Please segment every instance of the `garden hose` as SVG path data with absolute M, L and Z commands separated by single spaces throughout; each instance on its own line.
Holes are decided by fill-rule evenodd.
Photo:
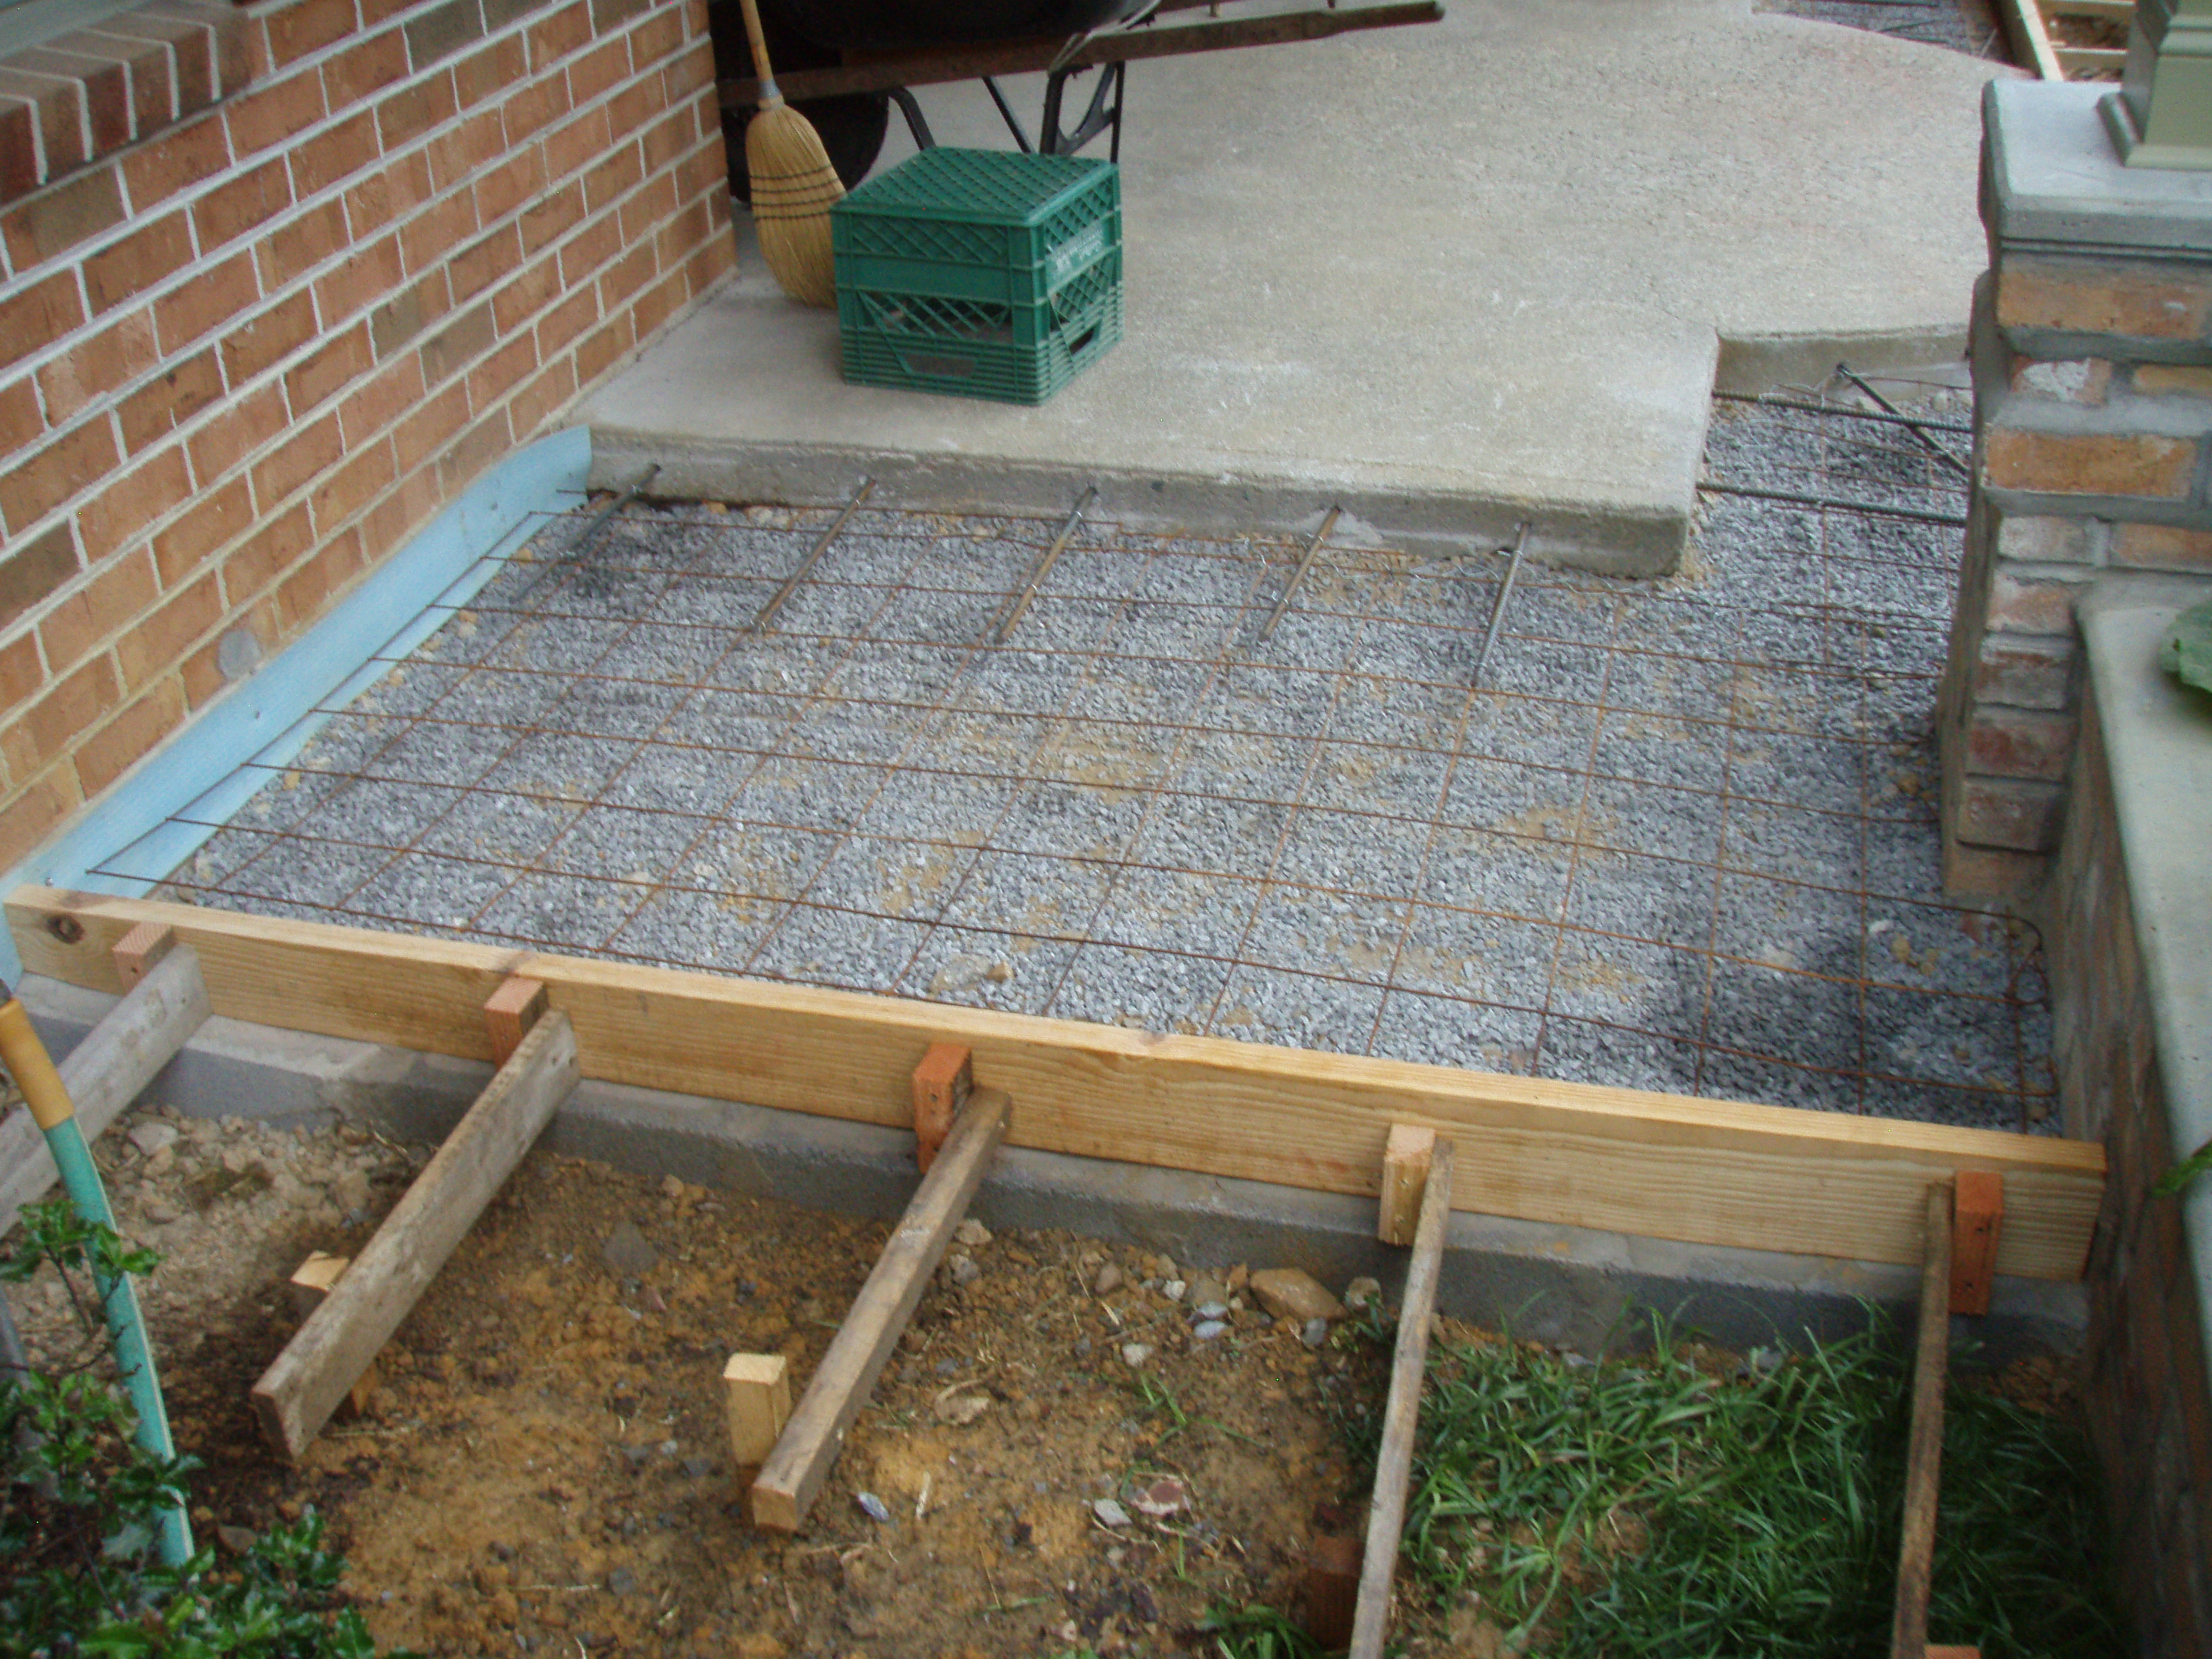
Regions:
M 82 1221 L 113 1228 L 113 1214 L 65 1085 L 20 1000 L 0 982 L 0 1056 L 21 1091 L 49 1147 L 74 1210 Z M 138 1420 L 136 1438 L 143 1450 L 167 1461 L 176 1453 L 144 1322 L 129 1276 L 97 1274 L 96 1283 L 118 1370 L 126 1383 Z M 157 1534 L 161 1559 L 169 1566 L 181 1566 L 193 1553 L 190 1522 L 180 1501 L 161 1513 Z

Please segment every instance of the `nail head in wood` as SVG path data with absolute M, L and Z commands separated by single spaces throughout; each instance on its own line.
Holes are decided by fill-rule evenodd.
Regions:
M 177 942 L 173 929 L 165 924 L 149 921 L 136 924 L 129 929 L 112 948 L 112 958 L 125 989 L 137 986 L 172 950 Z
M 1319 1646 L 1332 1652 L 1347 1647 L 1352 1638 L 1363 1556 L 1361 1540 L 1353 1534 L 1326 1534 L 1317 1536 L 1310 1546 L 1306 1567 L 1304 1627 Z
M 738 1353 L 729 1358 L 724 1373 L 732 1457 L 737 1465 L 756 1468 L 767 1461 L 790 1417 L 791 1401 L 787 1363 L 783 1355 Z
M 1378 1238 L 1389 1244 L 1408 1247 L 1414 1240 L 1423 1196 L 1429 1176 L 1437 1139 L 1434 1130 L 1409 1125 L 1394 1125 L 1389 1130 L 1384 1154 L 1378 1218 Z
M 1989 1310 L 1996 1251 L 2004 1206 L 2003 1180 L 2000 1175 L 1984 1171 L 1960 1171 L 1954 1184 L 1954 1237 L 1950 1284 L 1950 1310 L 1955 1314 L 1981 1316 Z
M 484 1004 L 484 1013 L 495 1064 L 503 1067 L 549 1006 L 547 985 L 542 981 L 522 976 L 509 976 Z
M 912 1083 L 918 1166 L 927 1173 L 943 1144 L 961 1107 L 973 1090 L 972 1052 L 964 1046 L 942 1042 L 931 1045 L 915 1071 Z

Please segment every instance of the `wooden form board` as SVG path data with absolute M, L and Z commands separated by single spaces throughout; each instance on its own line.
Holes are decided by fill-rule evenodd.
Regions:
M 2087 18 L 2125 24 L 2134 16 L 2134 0 L 2002 0 L 2002 21 L 2019 61 L 2042 80 L 2087 79 L 2123 69 L 2127 53 L 2120 48 L 2066 46 L 2053 39 L 2051 24 L 2061 18 Z
M 1966 1169 L 2002 1175 L 2008 1207 L 1996 1266 L 2002 1273 L 2066 1280 L 2081 1276 L 2104 1185 L 2104 1152 L 2091 1143 L 1686 1097 L 1102 1026 L 236 915 L 218 910 L 26 887 L 8 902 L 12 933 L 29 970 L 109 993 L 121 989 L 109 948 L 138 921 L 165 921 L 197 951 L 215 1012 L 241 1020 L 489 1060 L 483 1004 L 510 975 L 544 981 L 551 1006 L 572 1020 L 585 1077 L 906 1128 L 913 1122 L 912 1073 L 933 1042 L 969 1048 L 976 1085 L 1007 1091 L 1023 1103 L 1009 1145 L 1375 1197 L 1392 1123 L 1428 1127 L 1460 1141 L 1452 1202 L 1461 1210 L 1701 1243 L 1916 1266 L 1922 1261 L 1925 1188 Z

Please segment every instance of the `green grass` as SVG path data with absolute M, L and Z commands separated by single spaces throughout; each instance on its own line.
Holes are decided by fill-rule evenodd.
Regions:
M 1439 1612 L 1476 1595 L 1484 1613 L 1531 1652 L 1565 1658 L 1833 1659 L 1887 1654 L 1903 1480 L 1906 1380 L 1882 1331 L 1795 1353 L 1771 1372 L 1741 1379 L 1709 1376 L 1660 1329 L 1651 1355 L 1581 1369 L 1516 1343 L 1439 1347 L 1431 1360 L 1402 1557 Z M 1986 1659 L 2102 1659 L 2127 1650 L 2118 1616 L 2094 1577 L 2103 1534 L 2085 1447 L 2064 1425 L 1984 1395 L 1954 1387 L 1948 1398 L 1943 1482 L 1930 1626 L 1934 1640 L 1978 1643 Z

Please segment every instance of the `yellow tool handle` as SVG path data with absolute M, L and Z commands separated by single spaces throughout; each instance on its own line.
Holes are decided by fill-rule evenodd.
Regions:
M 49 1132 L 74 1117 L 74 1106 L 56 1067 L 20 999 L 11 997 L 0 1008 L 0 1063 L 3 1061 L 22 1094 L 40 1130 Z
M 741 0 L 742 9 L 750 47 L 762 90 L 761 107 L 781 104 L 781 96 L 775 83 L 755 0 Z

